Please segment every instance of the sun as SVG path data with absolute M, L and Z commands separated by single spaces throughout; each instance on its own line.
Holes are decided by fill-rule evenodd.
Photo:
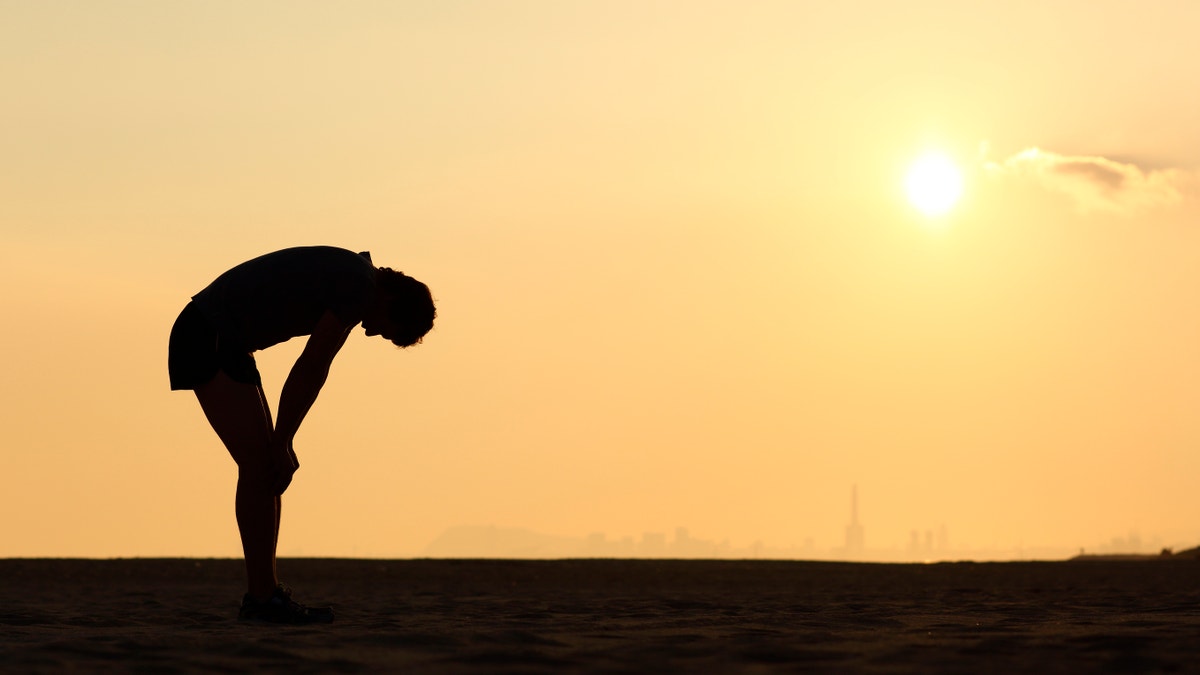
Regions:
M 910 167 L 907 173 L 905 186 L 907 196 L 911 204 L 925 215 L 931 217 L 943 215 L 957 203 L 962 193 L 963 181 L 961 172 L 950 159 L 941 154 L 927 154 L 916 160 Z

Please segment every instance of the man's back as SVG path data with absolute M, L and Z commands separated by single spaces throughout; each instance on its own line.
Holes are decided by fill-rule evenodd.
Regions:
M 284 249 L 258 257 L 230 269 L 193 297 L 194 302 L 215 325 L 222 339 L 235 343 L 247 351 L 256 351 L 298 336 L 310 334 L 324 311 L 331 311 L 348 326 L 360 322 L 373 301 L 375 270 L 368 255 L 330 246 L 315 246 Z

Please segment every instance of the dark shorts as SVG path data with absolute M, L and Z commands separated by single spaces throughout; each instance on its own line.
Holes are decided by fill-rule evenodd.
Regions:
M 170 335 L 168 361 L 171 390 L 192 390 L 210 381 L 219 371 L 223 371 L 232 379 L 238 382 L 261 386 L 261 378 L 251 353 L 221 340 L 219 333 L 209 320 L 193 303 L 189 303 L 177 318 Z

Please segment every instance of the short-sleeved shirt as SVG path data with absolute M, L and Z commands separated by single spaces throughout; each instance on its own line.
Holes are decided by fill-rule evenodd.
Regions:
M 323 314 L 329 310 L 348 327 L 360 322 L 373 304 L 375 289 L 375 269 L 368 253 L 358 253 L 335 247 L 316 246 L 285 249 L 255 258 L 230 269 L 193 297 L 193 302 L 208 317 L 225 343 L 233 343 L 248 352 L 257 351 L 299 336 L 310 335 Z

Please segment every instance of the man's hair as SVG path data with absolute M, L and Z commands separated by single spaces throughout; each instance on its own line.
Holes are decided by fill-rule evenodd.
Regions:
M 377 268 L 376 278 L 378 288 L 383 291 L 388 299 L 388 319 L 396 331 L 392 342 L 399 347 L 407 347 L 421 342 L 422 337 L 431 330 L 436 313 L 431 293 L 425 284 L 402 273 L 386 267 Z

